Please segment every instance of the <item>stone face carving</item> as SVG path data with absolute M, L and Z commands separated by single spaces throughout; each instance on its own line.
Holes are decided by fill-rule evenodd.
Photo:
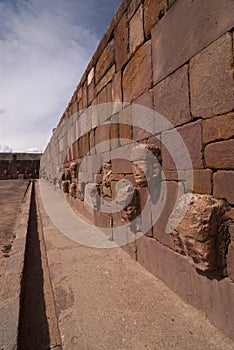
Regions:
M 62 189 L 64 193 L 69 193 L 69 181 L 68 180 L 64 180 L 63 182 L 62 180 Z
M 100 197 L 97 185 L 96 183 L 88 183 L 85 187 L 85 200 L 88 205 L 92 208 L 97 210 L 98 208 L 99 210 L 100 202 Z
M 84 200 L 85 186 L 85 182 L 78 182 L 76 186 L 76 197 L 82 201 Z
M 76 182 L 77 176 L 77 164 L 76 162 L 72 162 L 70 165 L 71 178 L 72 182 Z
M 189 196 L 191 197 L 191 201 L 184 217 L 174 230 L 170 234 L 172 239 L 171 248 L 180 254 L 185 255 L 194 267 L 201 271 L 224 276 L 226 275 L 226 257 L 229 240 L 227 221 L 225 214 L 227 207 L 226 203 L 222 200 L 218 200 L 213 197 L 208 195 L 190 194 L 186 194 L 181 197 L 176 208 L 170 218 L 171 223 L 177 223 L 176 221 L 180 215 Z
M 75 184 L 74 182 L 70 184 L 69 191 L 70 196 L 74 198 L 75 200 L 76 196 L 76 182 Z
M 135 187 L 129 184 L 124 185 L 119 190 L 117 193 L 116 200 L 117 205 L 121 210 L 121 220 L 126 223 L 130 223 L 131 222 L 137 217 L 138 213 L 138 207 L 139 209 L 137 191 Z
M 156 145 L 152 144 L 139 144 L 133 148 L 131 155 L 132 169 L 134 176 L 136 184 L 140 187 L 146 187 L 152 184 L 152 180 L 154 183 L 155 181 L 159 182 L 161 174 L 161 169 L 159 161 L 161 161 L 160 156 L 160 149 Z
M 111 184 L 112 171 L 112 167 L 110 162 L 103 164 L 102 174 L 103 176 L 101 188 L 101 195 L 104 197 L 110 198 L 112 197 Z

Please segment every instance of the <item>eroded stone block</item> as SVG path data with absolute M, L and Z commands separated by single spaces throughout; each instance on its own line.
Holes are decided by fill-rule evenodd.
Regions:
M 186 194 L 180 198 L 176 207 L 170 217 L 169 224 L 175 227 L 170 234 L 172 240 L 170 248 L 185 256 L 194 267 L 201 271 L 226 276 L 226 257 L 229 240 L 227 220 L 225 215 L 227 208 L 227 204 L 223 201 L 208 195 L 192 194 Z M 181 221 L 181 212 L 184 212 L 185 206 L 188 206 L 187 212 L 183 216 Z

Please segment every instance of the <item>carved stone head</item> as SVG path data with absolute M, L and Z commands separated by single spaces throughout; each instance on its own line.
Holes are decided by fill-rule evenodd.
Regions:
M 134 175 L 136 184 L 140 187 L 147 187 L 150 182 L 154 179 L 160 177 L 161 172 L 160 165 L 159 161 L 161 161 L 160 156 L 160 149 L 156 145 L 152 144 L 139 144 L 133 148 L 131 155 L 132 166 L 132 170 Z

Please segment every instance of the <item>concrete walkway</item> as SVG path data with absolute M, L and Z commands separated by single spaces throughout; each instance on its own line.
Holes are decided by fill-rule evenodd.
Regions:
M 62 348 L 66 350 L 144 350 L 167 350 L 171 349 L 186 350 L 211 350 L 229 350 L 234 349 L 234 342 L 225 337 L 222 333 L 210 324 L 205 315 L 184 303 L 159 280 L 154 277 L 128 256 L 121 248 L 109 249 L 95 249 L 79 245 L 62 235 L 53 225 L 45 211 L 37 187 L 37 201 L 41 217 L 48 260 L 49 269 L 54 297 Z

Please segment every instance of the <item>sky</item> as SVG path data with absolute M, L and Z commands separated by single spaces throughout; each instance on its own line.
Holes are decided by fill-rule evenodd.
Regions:
M 0 0 L 0 152 L 43 152 L 51 136 L 52 130 L 57 124 L 91 58 L 95 51 L 103 35 L 106 31 L 120 0 Z

